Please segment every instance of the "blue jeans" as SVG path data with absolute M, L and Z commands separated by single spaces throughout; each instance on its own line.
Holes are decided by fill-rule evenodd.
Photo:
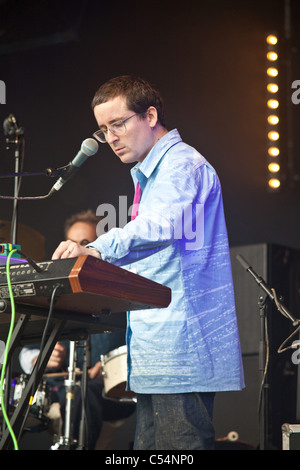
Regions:
M 181 394 L 137 394 L 136 425 L 136 430 L 134 446 L 134 450 L 210 450 L 214 448 L 214 429 L 212 423 L 212 415 L 213 409 L 214 393 L 183 393 Z

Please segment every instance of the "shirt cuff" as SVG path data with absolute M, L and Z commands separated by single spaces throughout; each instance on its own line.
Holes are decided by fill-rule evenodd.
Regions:
M 93 251 L 97 252 L 97 258 L 101 259 L 101 254 L 97 248 L 91 246 L 87 246 L 85 247 Z

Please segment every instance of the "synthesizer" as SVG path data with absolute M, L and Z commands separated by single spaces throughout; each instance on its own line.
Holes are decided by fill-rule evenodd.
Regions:
M 167 287 L 104 261 L 91 256 L 78 256 L 80 257 L 57 260 L 52 260 L 36 263 L 36 267 L 24 261 L 11 265 L 9 270 L 13 296 L 16 303 L 48 308 L 53 290 L 56 289 L 55 304 L 55 309 L 93 314 L 117 312 L 129 310 L 137 310 L 149 308 L 164 308 L 168 306 L 171 300 L 171 290 Z M 9 293 L 5 266 L 0 266 L 0 299 L 9 299 Z

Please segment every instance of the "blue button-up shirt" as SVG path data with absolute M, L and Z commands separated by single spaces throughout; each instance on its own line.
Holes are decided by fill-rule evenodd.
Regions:
M 243 388 L 243 372 L 236 316 L 229 250 L 220 183 L 216 172 L 201 154 L 183 142 L 177 130 L 172 130 L 157 142 L 145 159 L 131 170 L 134 182 L 139 181 L 142 191 L 138 217 L 121 228 L 114 228 L 91 244 L 100 251 L 103 260 L 123 267 L 171 288 L 172 298 L 170 305 L 163 309 L 153 309 L 128 312 L 127 335 L 128 359 L 128 388 L 138 393 L 173 393 L 236 390 Z

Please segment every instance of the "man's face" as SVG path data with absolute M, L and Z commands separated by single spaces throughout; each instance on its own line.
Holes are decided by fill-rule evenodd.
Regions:
M 80 245 L 84 246 L 88 243 L 93 241 L 97 238 L 96 229 L 96 225 L 95 225 L 85 222 L 78 221 L 73 224 L 68 231 L 66 235 L 67 239 L 68 239 L 80 244 Z
M 122 121 L 134 114 L 134 111 L 128 109 L 125 98 L 120 96 L 98 105 L 94 109 L 94 114 L 99 128 L 107 128 L 106 140 L 114 152 L 120 159 L 124 163 L 142 162 L 155 143 L 155 134 L 153 130 L 157 122 L 156 112 L 155 108 L 149 108 L 145 119 L 138 115 L 134 116 L 125 123 L 126 129 L 126 133 L 122 135 L 118 136 L 109 131 L 110 124 L 120 120 Z

